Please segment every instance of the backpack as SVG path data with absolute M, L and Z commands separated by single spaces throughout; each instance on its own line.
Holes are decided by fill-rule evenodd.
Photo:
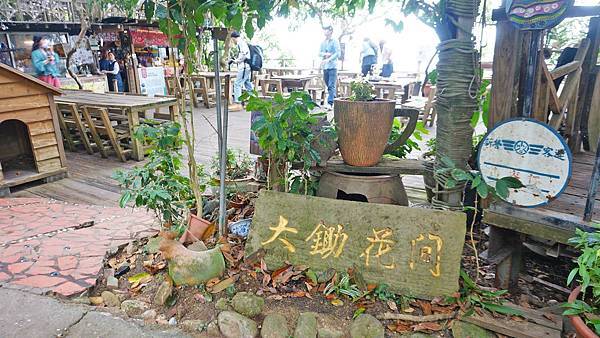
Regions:
M 248 64 L 249 64 L 251 71 L 259 71 L 262 69 L 263 59 L 263 51 L 261 47 L 256 45 L 248 45 L 250 53 L 250 57 L 244 61 Z

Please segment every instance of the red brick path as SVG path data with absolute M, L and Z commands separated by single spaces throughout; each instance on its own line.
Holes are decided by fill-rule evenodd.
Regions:
M 103 261 L 108 251 L 131 241 L 156 234 L 157 228 L 154 216 L 143 211 L 87 205 L 79 205 L 39 198 L 8 198 L 0 200 L 0 285 L 5 284 L 16 287 L 31 289 L 37 292 L 52 292 L 65 296 L 71 296 L 82 292 L 96 283 L 96 279 L 103 265 Z

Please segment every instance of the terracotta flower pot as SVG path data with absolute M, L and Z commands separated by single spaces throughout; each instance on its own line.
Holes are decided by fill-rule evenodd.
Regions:
M 583 319 L 579 316 L 568 316 L 571 322 L 574 327 L 578 337 L 583 338 L 598 338 L 599 336 L 591 329 L 587 326 Z M 568 302 L 574 302 L 580 294 L 581 290 L 581 286 L 578 286 L 574 289 L 573 289 L 568 298 Z
M 188 228 L 180 238 L 179 241 L 184 244 L 189 243 L 195 242 L 201 239 L 204 234 L 208 228 L 211 224 L 210 222 L 201 218 L 197 216 L 190 212 L 190 217 L 188 223 Z
M 336 99 L 334 105 L 334 117 L 338 134 L 338 141 L 341 154 L 345 163 L 355 166 L 372 166 L 378 163 L 386 147 L 392 127 L 394 115 L 395 101 L 389 100 L 377 99 L 373 101 L 354 101 L 343 99 Z

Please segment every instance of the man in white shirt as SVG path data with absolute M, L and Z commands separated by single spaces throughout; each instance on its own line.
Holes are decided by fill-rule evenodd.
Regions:
M 251 71 L 250 66 L 247 62 L 250 58 L 250 51 L 248 45 L 240 36 L 239 32 L 235 31 L 231 33 L 232 41 L 237 45 L 238 49 L 238 54 L 236 58 L 231 61 L 237 64 L 238 73 L 234 83 L 233 93 L 234 99 L 234 104 L 240 104 L 240 97 L 242 93 L 242 85 L 246 91 L 253 91 L 253 86 L 250 80 L 251 76 Z

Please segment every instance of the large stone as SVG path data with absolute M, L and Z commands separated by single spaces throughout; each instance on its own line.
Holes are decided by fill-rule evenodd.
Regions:
M 213 278 L 221 276 L 225 270 L 225 261 L 219 246 L 212 249 L 200 252 L 189 250 L 180 243 L 176 241 L 168 239 L 163 239 L 160 246 L 160 250 L 168 262 L 168 272 L 175 285 L 188 285 L 193 286 L 202 284 Z
M 147 243 L 144 247 L 144 251 L 151 254 L 157 253 L 159 251 L 160 243 L 161 242 L 163 238 L 159 236 L 155 236 L 157 237 L 150 238 Z
M 207 327 L 207 323 L 205 321 L 199 320 L 185 320 L 181 322 L 182 327 L 188 331 L 193 332 L 200 332 L 204 331 Z
M 106 284 L 109 289 L 118 289 L 119 287 L 119 282 L 117 278 L 113 276 L 107 276 L 106 280 Z
M 220 311 L 232 311 L 233 309 L 229 302 L 226 298 L 223 297 L 218 299 L 215 304 L 215 309 L 219 310 Z
M 362 314 L 356 318 L 353 322 L 350 327 L 350 334 L 352 338 L 383 338 L 385 330 L 381 322 L 373 316 L 369 314 Z
M 228 338 L 255 338 L 258 334 L 258 327 L 255 321 L 244 316 L 238 313 L 230 311 L 224 311 L 218 314 L 218 324 L 221 334 Z
M 105 291 L 101 293 L 101 297 L 105 305 L 109 307 L 119 307 L 121 303 L 119 297 L 113 293 L 109 291 Z
M 233 307 L 235 311 L 243 315 L 248 317 L 252 317 L 256 316 L 261 313 L 264 305 L 264 298 L 245 292 L 239 292 L 233 297 L 231 302 Z
M 146 311 L 142 313 L 141 318 L 146 322 L 154 322 L 157 316 L 158 315 L 156 310 L 152 309 L 148 310 L 146 310 Z
M 457 320 L 455 320 L 452 325 L 452 331 L 453 337 L 458 338 L 475 338 L 473 337 L 482 338 L 492 338 L 496 336 L 495 334 L 485 329 L 473 324 Z
M 294 337 L 317 338 L 317 317 L 316 313 L 312 312 L 306 312 L 300 314 L 298 318 L 294 334 Z
M 221 337 L 221 333 L 219 329 L 218 321 L 216 320 L 214 320 L 207 324 L 206 332 L 209 337 Z
M 167 281 L 164 281 L 159 287 L 155 295 L 153 302 L 156 305 L 162 306 L 166 303 L 168 298 L 172 295 L 173 287 L 171 283 Z
M 341 338 L 344 336 L 343 332 L 335 328 L 327 327 L 322 327 L 318 329 L 318 337 L 321 338 Z
M 149 308 L 147 303 L 138 300 L 134 300 L 132 299 L 130 300 L 126 300 L 121 303 L 121 310 L 125 312 L 129 317 L 134 317 L 142 315 L 145 311 Z
M 322 271 L 331 268 L 341 272 L 351 268 L 360 270 L 366 283 L 389 285 L 391 291 L 426 298 L 450 295 L 458 290 L 459 271 L 465 232 L 465 215 L 461 212 L 413 208 L 400 206 L 340 200 L 262 190 L 256 203 L 252 226 L 245 248 L 245 257 L 251 257 L 260 250 L 264 250 L 264 259 L 269 269 L 277 269 L 287 263 L 310 266 L 313 271 Z M 337 241 L 327 241 L 327 234 L 333 234 Z
M 261 338 L 289 338 L 289 330 L 286 317 L 281 314 L 277 313 L 273 313 L 266 316 L 263 321 L 261 331 Z

